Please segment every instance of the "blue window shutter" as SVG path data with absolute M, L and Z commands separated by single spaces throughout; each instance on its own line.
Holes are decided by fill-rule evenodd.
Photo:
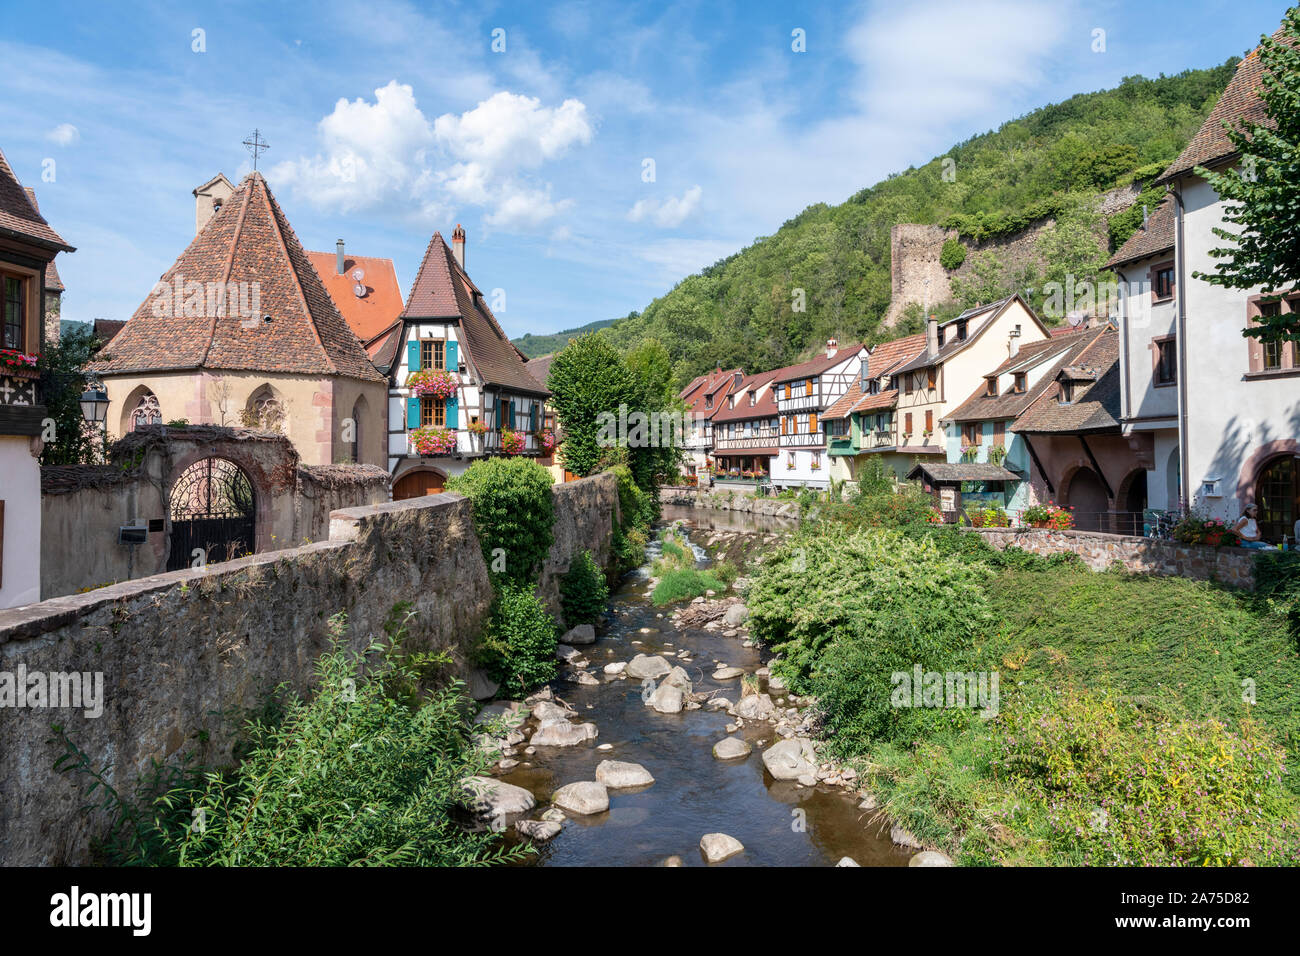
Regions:
M 452 372 L 456 372 L 458 368 L 458 342 L 454 341 L 447 341 L 445 344 L 445 359 L 446 369 Z
M 516 427 L 516 410 L 514 400 L 512 396 L 509 400 L 508 409 L 508 419 L 510 429 L 514 430 Z
M 445 427 L 449 429 L 454 430 L 458 428 L 458 400 L 455 396 L 446 400 L 445 407 Z
M 408 430 L 412 430 L 420 426 L 420 398 L 412 396 L 407 399 L 407 426 Z
M 420 370 L 420 342 L 413 340 L 408 342 L 408 373 Z
M 533 401 L 530 405 L 530 412 L 529 416 L 530 426 L 530 431 L 535 432 L 537 431 L 537 404 Z

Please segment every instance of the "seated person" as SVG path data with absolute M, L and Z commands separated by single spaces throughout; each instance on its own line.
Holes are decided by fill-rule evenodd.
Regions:
M 1270 547 L 1263 539 L 1258 524 L 1258 506 L 1252 502 L 1246 506 L 1241 517 L 1233 526 L 1233 530 L 1237 533 L 1241 540 L 1240 546 L 1244 548 L 1259 549 L 1266 549 Z

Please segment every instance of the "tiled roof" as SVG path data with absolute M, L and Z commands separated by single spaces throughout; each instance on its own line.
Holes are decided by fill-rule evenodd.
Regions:
M 802 379 L 811 376 L 820 374 L 855 354 L 861 349 L 862 345 L 854 345 L 837 349 L 832 355 L 828 356 L 824 352 L 818 357 L 799 364 L 776 370 L 777 374 L 775 381 L 780 383 Z
M 961 462 L 953 463 L 935 462 L 917 464 L 907 476 L 911 481 L 923 476 L 935 482 L 984 481 L 1020 481 L 1023 477 L 998 465 L 987 463 Z
M 403 310 L 403 303 L 393 261 L 385 258 L 345 255 L 345 271 L 340 275 L 337 269 L 337 253 L 307 251 L 307 255 L 339 311 L 359 340 L 365 342 L 387 329 Z M 364 273 L 363 283 L 367 294 L 360 297 L 355 294 L 356 281 L 351 276 L 359 267 Z
M 766 383 L 771 383 L 775 372 L 764 372 L 744 378 L 734 390 L 737 401 L 734 408 L 723 407 L 714 412 L 710 419 L 715 422 L 740 421 L 759 418 L 770 418 L 777 416 L 777 405 L 774 387 L 767 387 L 752 407 L 748 403 L 748 392 L 751 388 L 756 390 Z
M 546 355 L 531 359 L 525 363 L 525 367 L 530 376 L 541 385 L 546 386 L 549 375 L 555 356 L 551 353 Z
M 58 272 L 55 261 L 51 260 L 45 267 L 44 290 L 62 292 L 66 291 Z M 39 212 L 39 205 L 34 189 L 30 187 L 23 187 L 33 207 Z
M 1211 166 L 1236 154 L 1236 149 L 1225 134 L 1224 123 L 1238 129 L 1242 123 L 1257 123 L 1271 125 L 1258 91 L 1261 87 L 1264 68 L 1257 48 L 1239 64 L 1231 81 L 1198 132 L 1179 156 L 1156 181 L 1167 182 L 1192 171 L 1197 166 Z M 1281 39 L 1284 29 L 1280 28 L 1273 38 Z
M 1120 405 L 1119 334 L 1108 327 L 1070 360 L 1073 365 L 1086 366 L 1096 370 L 1097 380 L 1069 404 L 1061 405 L 1057 399 L 1055 389 L 1046 389 L 1011 427 L 1013 432 L 1036 433 L 1081 433 L 1111 430 L 1119 427 Z
M 527 372 L 523 356 L 509 340 L 484 301 L 480 291 L 456 261 L 452 251 L 438 231 L 431 238 L 411 289 L 402 316 L 406 320 L 458 320 L 468 354 L 468 361 L 486 384 L 528 394 L 547 395 L 548 391 Z
M 1041 321 L 1018 294 L 1014 294 L 993 304 L 973 308 L 964 312 L 943 325 L 951 325 L 960 320 L 968 320 L 987 313 L 993 314 L 965 339 L 959 339 L 954 336 L 942 345 L 936 355 L 931 355 L 923 348 L 916 357 L 899 368 L 898 372 L 914 371 L 944 362 L 971 345 L 980 338 L 985 331 L 993 325 L 994 321 L 1016 301 L 1020 301 L 1027 314 L 1041 324 Z
M 861 379 L 857 378 L 845 393 L 822 414 L 821 419 L 826 420 L 837 420 L 847 417 L 851 412 L 855 404 L 863 398 L 861 387 Z
M 375 336 L 363 343 L 371 362 L 382 372 L 390 372 L 395 365 L 405 326 L 404 322 L 399 319 Z
M 875 395 L 868 395 L 864 397 L 854 405 L 851 411 L 855 413 L 862 413 L 887 409 L 895 407 L 897 403 L 898 389 L 886 389 Z
M 1025 346 L 990 374 L 1000 375 L 1021 369 L 1028 369 L 1047 361 L 1055 362 L 1053 366 L 1031 387 L 1020 393 L 1005 392 L 993 397 L 987 395 L 986 386 L 981 386 L 960 406 L 943 418 L 947 422 L 1002 420 L 1016 418 L 1034 403 L 1053 384 L 1058 373 L 1100 335 L 1105 333 L 1103 329 L 1080 330 L 1073 330 L 1070 336 L 1056 337 Z
M 1151 214 L 1145 227 L 1140 227 L 1111 258 L 1106 264 L 1108 268 L 1112 268 L 1172 250 L 1175 244 L 1175 212 L 1173 196 L 1165 198 Z
M 739 369 L 722 370 L 717 369 L 705 375 L 697 377 L 681 394 L 688 406 L 688 411 L 707 419 L 713 419 L 717 413 L 725 409 L 724 399 L 737 384 L 736 378 L 739 374 L 743 382 L 743 371 Z M 711 404 L 705 399 L 709 396 L 713 396 Z
M 925 335 L 920 333 L 881 343 L 871 348 L 867 363 L 867 376 L 871 381 L 886 375 L 901 363 L 908 361 L 920 354 L 925 346 Z M 886 390 L 874 395 L 862 392 L 860 376 L 840 399 L 825 412 L 823 419 L 838 420 L 856 412 L 892 407 L 896 401 L 897 390 Z M 891 396 L 881 401 L 883 395 Z
M 111 349 L 102 349 L 89 368 L 103 375 L 194 369 L 254 371 L 315 375 L 334 375 L 369 381 L 383 381 L 361 344 L 338 311 L 260 172 L 252 172 L 161 278 L 166 283 L 257 283 L 260 313 L 271 317 L 269 322 L 239 315 L 237 303 L 231 303 L 226 315 L 186 315 L 183 308 L 154 310 L 160 300 L 151 293 L 113 340 Z
M 68 252 L 75 251 L 50 226 L 40 213 L 18 180 L 2 151 L 0 151 L 0 235 L 7 233 L 26 241 L 42 246 Z
M 93 334 L 102 344 L 107 344 L 117 335 L 126 324 L 124 320 L 115 320 L 96 318 L 93 322 Z

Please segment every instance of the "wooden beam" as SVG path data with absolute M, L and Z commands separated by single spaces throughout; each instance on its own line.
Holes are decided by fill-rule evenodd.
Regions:
M 1101 481 L 1110 501 L 1115 502 L 1115 495 L 1108 482 L 1084 435 L 1079 434 L 1078 437 L 1083 448 L 1096 473 Z
M 1045 484 L 1049 493 L 1055 494 L 1055 490 L 1052 482 L 1049 476 L 1037 454 L 1031 442 L 1027 433 L 1021 433 L 1031 457 L 1032 463 L 1037 466 L 1040 473 L 1043 476 Z M 1029 478 L 1032 478 L 1032 470 Z

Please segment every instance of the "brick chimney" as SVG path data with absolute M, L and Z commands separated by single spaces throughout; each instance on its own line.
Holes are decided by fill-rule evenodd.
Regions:
M 937 316 L 931 315 L 928 320 L 926 331 L 926 343 L 927 353 L 932 356 L 937 354 L 939 350 L 939 338 Z
M 465 262 L 465 232 L 461 224 L 458 223 L 453 231 L 452 246 L 453 254 L 462 271 L 466 269 Z
M 343 275 L 345 271 L 345 245 L 344 241 L 341 237 L 336 244 L 336 271 L 338 275 Z
M 838 349 L 838 344 L 836 339 L 833 338 L 826 341 L 826 358 L 832 358 Z

